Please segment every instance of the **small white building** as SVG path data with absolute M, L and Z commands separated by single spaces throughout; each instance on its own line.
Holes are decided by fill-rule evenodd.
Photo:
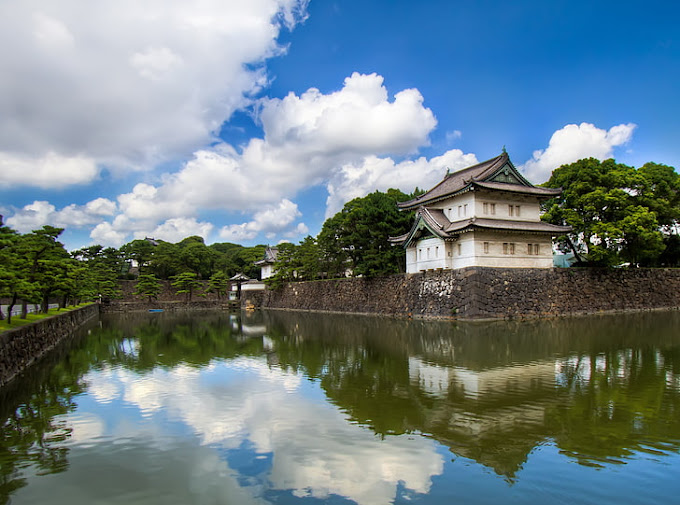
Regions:
M 260 279 L 263 280 L 270 277 L 274 274 L 274 264 L 276 261 L 278 253 L 278 249 L 274 247 L 267 246 L 265 250 L 264 257 L 263 259 L 259 260 L 254 263 L 255 266 L 260 266 L 261 270 L 261 275 Z
M 416 215 L 413 226 L 407 234 L 391 238 L 392 244 L 405 246 L 407 274 L 431 270 L 454 269 L 474 266 L 552 268 L 552 237 L 570 231 L 570 227 L 553 225 L 540 220 L 540 201 L 560 195 L 561 189 L 535 187 L 518 172 L 505 151 L 500 156 L 445 176 L 441 182 L 425 193 L 409 201 L 397 204 L 402 211 L 415 210 Z

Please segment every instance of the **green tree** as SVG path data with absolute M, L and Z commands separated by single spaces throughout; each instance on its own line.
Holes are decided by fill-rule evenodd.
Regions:
M 192 236 L 183 240 L 178 244 L 179 254 L 179 261 L 183 267 L 195 273 L 201 278 L 209 278 L 214 271 L 218 256 L 216 252 L 205 245 L 202 237 Z
M 196 273 L 192 272 L 184 272 L 175 276 L 171 284 L 176 288 L 178 294 L 185 294 L 186 301 L 191 301 L 193 292 L 197 289 L 201 287 L 201 283 L 198 279 Z
M 229 278 L 239 273 L 243 273 L 250 278 L 257 278 L 260 270 L 261 269 L 253 264 L 264 256 L 265 246 L 261 245 L 250 247 L 245 247 L 237 244 L 227 243 L 218 243 L 207 246 L 216 253 L 214 266 L 215 270 L 223 270 Z
M 229 278 L 224 271 L 218 271 L 210 277 L 208 285 L 207 292 L 216 293 L 219 301 L 221 300 L 223 295 L 225 295 L 230 285 Z
M 161 284 L 157 277 L 153 274 L 141 274 L 137 279 L 136 288 L 133 294 L 137 296 L 147 297 L 149 302 L 157 298 L 161 291 Z
M 140 276 L 143 272 L 145 267 L 150 264 L 154 256 L 155 250 L 154 244 L 149 240 L 144 239 L 144 240 L 137 239 L 132 241 L 129 243 L 122 246 L 121 250 L 126 260 L 136 261 L 139 271 Z
M 57 240 L 64 229 L 46 225 L 41 228 L 21 237 L 18 246 L 18 253 L 22 259 L 23 275 L 28 284 L 26 286 L 26 292 L 19 295 L 22 299 L 22 318 L 26 318 L 27 310 L 27 303 L 32 302 L 41 303 L 42 312 L 47 312 L 50 295 L 54 294 L 60 289 L 64 288 L 67 270 L 66 265 L 70 257 L 64 248 L 63 244 Z
M 154 250 L 152 263 L 150 265 L 150 269 L 159 279 L 168 279 L 182 271 L 182 266 L 179 259 L 179 245 L 159 240 Z
M 412 224 L 412 213 L 403 213 L 398 210 L 396 202 L 408 200 L 409 196 L 396 189 L 390 189 L 385 193 L 377 191 L 362 198 L 357 198 L 345 204 L 342 211 L 324 223 L 318 241 L 321 255 L 325 265 L 336 275 L 340 275 L 349 267 L 355 275 L 361 275 L 370 277 L 400 272 L 404 269 L 404 248 L 394 247 L 389 243 L 389 237 L 400 235 L 407 232 Z
M 3 224 L 2 216 L 0 216 L 0 297 L 5 297 L 11 299 L 8 308 L 7 321 L 11 324 L 12 311 L 17 302 L 19 297 L 29 296 L 33 296 L 34 288 L 32 284 L 28 282 L 26 276 L 27 270 L 25 260 L 20 254 L 19 247 L 22 237 L 14 230 L 8 227 Z M 0 312 L 0 319 L 4 318 L 2 312 Z
M 104 248 L 98 244 L 89 247 L 74 251 L 70 255 L 79 261 L 71 276 L 76 275 L 79 280 L 77 286 L 73 287 L 70 294 L 81 300 L 94 300 L 100 297 L 107 298 L 114 298 L 120 296 L 117 280 L 124 273 L 125 263 L 122 252 L 114 248 Z M 79 270 L 80 267 L 85 267 L 85 271 Z
M 268 285 L 275 289 L 283 285 L 284 283 L 293 281 L 297 279 L 297 272 L 300 266 L 299 261 L 298 248 L 295 244 L 289 243 L 282 243 L 277 246 L 278 252 L 276 260 L 273 266 L 274 274 L 265 280 Z
M 303 280 L 313 280 L 319 278 L 321 273 L 320 250 L 316 239 L 310 236 L 308 236 L 301 241 L 295 252 L 298 277 Z
M 558 238 L 560 249 L 573 251 L 579 263 L 586 263 L 605 266 L 627 261 L 636 265 L 651 265 L 657 262 L 665 246 L 663 230 L 668 234 L 672 233 L 678 218 L 679 184 L 677 175 L 671 167 L 649 163 L 638 169 L 617 163 L 611 158 L 602 162 L 591 157 L 557 168 L 545 186 L 560 187 L 564 190 L 559 197 L 549 200 L 545 205 L 543 219 L 552 223 L 572 226 L 572 233 Z

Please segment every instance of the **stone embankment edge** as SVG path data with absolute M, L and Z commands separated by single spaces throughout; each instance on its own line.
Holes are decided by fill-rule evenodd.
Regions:
M 65 312 L 40 320 L 33 323 L 6 331 L 0 334 L 0 389 L 50 351 L 60 343 L 73 336 L 75 331 L 88 321 L 98 316 L 100 308 L 98 304 L 93 304 Z
M 180 301 L 141 301 L 117 300 L 110 303 L 101 304 L 101 313 L 140 312 L 145 312 L 151 310 L 161 310 L 169 312 L 212 310 L 229 310 L 230 308 L 239 309 L 238 304 L 231 303 L 227 301 L 222 301 L 200 300 L 188 302 Z
M 660 310 L 680 309 L 680 269 L 527 269 L 471 267 L 459 270 L 395 275 L 372 279 L 362 278 L 290 283 L 279 289 L 248 293 L 244 303 L 260 308 L 322 312 L 365 314 L 375 314 L 409 318 L 477 320 L 519 319 Z

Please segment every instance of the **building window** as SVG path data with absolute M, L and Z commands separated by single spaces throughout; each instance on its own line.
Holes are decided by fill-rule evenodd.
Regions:
M 460 204 L 458 207 L 458 217 L 461 217 L 462 213 L 462 207 Z
M 536 255 L 540 255 L 540 248 L 539 244 L 534 244 L 534 254 Z
M 464 216 L 468 216 L 467 215 L 468 204 L 464 204 Z
M 520 205 L 515 205 L 515 215 L 518 217 L 520 217 Z
M 435 258 L 438 258 L 439 256 L 439 248 L 437 245 L 435 248 Z
M 508 254 L 508 249 L 509 251 L 508 244 L 508 243 L 503 243 L 503 254 Z
M 430 257 L 430 249 L 428 246 L 427 251 L 427 258 L 429 261 Z
M 422 249 L 418 249 L 418 260 L 422 260 Z
M 528 244 L 528 248 L 527 250 L 529 255 L 540 255 L 540 245 L 538 244 Z
M 514 205 L 510 205 L 508 206 L 509 212 L 509 216 L 513 216 L 514 214 Z
M 527 253 L 528 255 L 532 255 L 533 253 L 533 244 L 528 244 Z
M 448 214 L 447 214 L 449 219 L 452 219 L 453 217 L 453 215 L 452 208 L 448 208 Z
M 496 211 L 496 205 L 495 203 L 491 203 L 490 206 L 490 213 L 491 215 L 495 215 Z
M 503 254 L 515 255 L 515 243 L 503 243 Z
M 483 250 L 485 254 L 488 254 L 489 252 L 489 242 L 484 242 L 483 245 Z
M 458 242 L 457 247 L 458 254 L 460 257 L 461 253 L 461 244 L 459 243 Z
M 483 212 L 486 216 L 488 214 L 489 210 L 489 204 L 485 202 L 484 204 L 483 202 Z

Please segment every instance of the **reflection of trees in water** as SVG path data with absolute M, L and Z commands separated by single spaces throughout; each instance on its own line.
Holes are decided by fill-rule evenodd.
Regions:
M 69 352 L 81 345 L 87 328 L 83 328 L 81 335 L 55 349 L 38 364 L 0 390 L 0 503 L 7 503 L 12 492 L 26 484 L 21 471 L 28 466 L 33 466 L 38 474 L 59 473 L 68 467 L 68 449 L 61 444 L 70 436 L 71 431 L 60 417 L 75 409 L 75 397 L 83 392 L 84 386 L 80 379 L 89 367 L 88 363 L 68 359 Z
M 91 334 L 54 354 L 0 392 L 0 411 L 3 421 L 0 448 L 0 503 L 6 501 L 13 490 L 23 485 L 22 469 L 30 465 L 45 473 L 62 471 L 68 464 L 64 441 L 71 433 L 60 417 L 75 409 L 74 397 L 87 389 L 83 378 L 91 368 L 121 367 L 144 374 L 158 366 L 170 368 L 180 365 L 204 367 L 216 359 L 266 355 L 268 364 L 318 380 L 330 401 L 341 407 L 352 421 L 365 425 L 382 437 L 411 432 L 423 433 L 450 447 L 456 455 L 470 458 L 512 479 L 535 446 L 553 439 L 562 452 L 587 465 L 619 461 L 638 451 L 677 451 L 680 444 L 680 343 L 675 334 L 680 314 L 675 312 L 516 322 L 464 323 L 410 321 L 375 317 L 275 312 L 232 314 L 207 312 L 198 314 L 146 314 L 105 315 Z
M 596 464 L 619 461 L 637 451 L 659 454 L 668 451 L 677 451 L 680 447 L 680 396 L 678 392 L 678 367 L 680 363 L 680 348 L 659 348 L 643 347 L 576 355 L 563 363 L 561 373 L 563 380 L 561 387 L 569 397 L 569 401 L 554 407 L 548 414 L 548 420 L 554 428 L 556 442 L 565 453 L 587 464 Z
M 419 431 L 449 446 L 456 455 L 472 458 L 501 474 L 512 478 L 535 446 L 553 439 L 564 453 L 585 464 L 617 460 L 639 451 L 677 451 L 680 446 L 679 340 L 674 333 L 680 319 L 678 312 L 656 313 L 515 322 L 468 323 L 439 323 L 372 318 L 276 312 L 268 315 L 270 334 L 274 339 L 277 358 L 281 366 L 318 378 L 331 400 L 345 410 L 353 420 L 371 427 L 379 435 Z M 588 375 L 582 372 L 588 363 Z
M 7 503 L 12 492 L 26 484 L 22 475 L 24 468 L 33 467 L 38 474 L 61 472 L 68 467 L 68 448 L 62 443 L 69 438 L 71 431 L 62 416 L 76 409 L 75 397 L 88 389 L 83 378 L 90 369 L 106 366 L 121 366 L 143 374 L 157 366 L 173 367 L 179 364 L 206 366 L 212 359 L 247 354 L 257 355 L 262 353 L 261 341 L 231 339 L 233 331 L 228 314 L 205 313 L 202 318 L 185 314 L 166 317 L 141 313 L 132 313 L 114 317 L 103 316 L 98 329 L 97 323 L 91 324 L 81 330 L 79 336 L 54 351 L 0 391 L 0 415 L 2 432 L 0 438 L 0 504 Z

